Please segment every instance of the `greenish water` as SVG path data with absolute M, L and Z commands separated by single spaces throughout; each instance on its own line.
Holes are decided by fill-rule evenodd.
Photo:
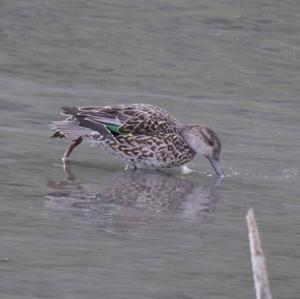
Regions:
M 0 214 L 0 298 L 9 298 L 255 298 L 244 215 L 251 206 L 255 210 L 267 259 L 271 286 L 274 298 L 299 298 L 300 192 L 299 182 L 300 44 L 299 1 L 172 1 L 168 3 L 162 0 L 138 1 L 59 1 L 9 0 L 0 2 Z M 60 119 L 60 106 L 77 105 L 104 105 L 127 102 L 140 102 L 158 105 L 173 113 L 179 120 L 189 123 L 203 123 L 213 128 L 221 138 L 223 145 L 221 159 L 226 176 L 219 186 L 213 184 L 212 170 L 205 159 L 199 157 L 189 165 L 195 172 L 184 176 L 177 170 L 165 172 L 125 172 L 122 164 L 108 155 L 82 144 L 75 153 L 68 172 L 64 170 L 59 159 L 69 143 L 63 140 L 50 140 L 49 122 Z

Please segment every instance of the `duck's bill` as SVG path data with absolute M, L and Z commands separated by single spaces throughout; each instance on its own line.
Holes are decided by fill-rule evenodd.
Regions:
M 224 173 L 222 169 L 221 168 L 219 161 L 218 161 L 214 159 L 213 159 L 211 160 L 210 161 L 210 162 L 215 171 L 218 176 L 223 177 L 224 177 Z

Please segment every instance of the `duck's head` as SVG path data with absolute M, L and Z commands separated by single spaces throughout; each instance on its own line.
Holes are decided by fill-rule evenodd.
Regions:
M 216 133 L 211 129 L 207 127 L 199 125 L 186 125 L 183 130 L 183 134 L 186 140 L 194 151 L 203 155 L 207 158 L 214 169 L 217 175 L 223 177 L 224 175 L 219 163 L 221 148 L 221 143 Z

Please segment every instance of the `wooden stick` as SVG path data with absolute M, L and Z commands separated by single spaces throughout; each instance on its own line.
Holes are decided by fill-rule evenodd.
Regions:
M 269 286 L 267 269 L 266 267 L 265 256 L 262 248 L 261 243 L 260 237 L 254 213 L 252 208 L 248 210 L 246 218 L 248 228 L 248 232 L 250 247 L 251 259 L 253 275 L 255 286 L 256 295 L 256 299 L 272 299 L 272 297 Z

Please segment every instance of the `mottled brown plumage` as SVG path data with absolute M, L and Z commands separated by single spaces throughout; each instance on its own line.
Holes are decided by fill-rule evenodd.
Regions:
M 66 152 L 64 156 L 65 158 L 69 156 L 74 148 L 78 145 L 85 139 L 90 143 L 105 150 L 115 155 L 121 159 L 137 168 L 150 168 L 171 167 L 183 165 L 193 159 L 197 153 L 202 153 L 211 163 L 218 175 L 223 175 L 218 163 L 221 148 L 221 144 L 216 134 L 210 129 L 206 127 L 198 125 L 183 125 L 166 111 L 156 106 L 145 104 L 129 104 L 100 107 L 63 107 L 63 113 L 69 115 L 68 119 L 61 121 L 53 122 L 53 127 L 56 131 L 51 137 L 66 137 L 74 140 L 70 147 Z

